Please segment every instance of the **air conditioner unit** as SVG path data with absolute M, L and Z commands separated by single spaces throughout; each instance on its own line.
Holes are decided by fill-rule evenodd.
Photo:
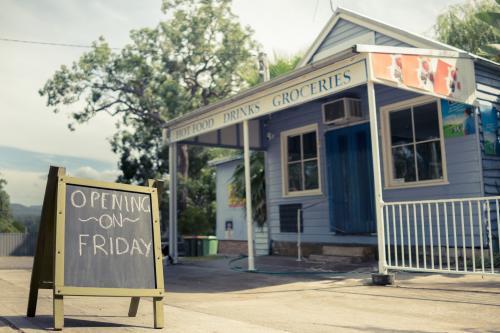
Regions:
M 359 99 L 349 98 L 342 98 L 323 104 L 322 106 L 323 120 L 325 124 L 342 124 L 361 120 L 365 119 L 361 107 L 361 103 Z

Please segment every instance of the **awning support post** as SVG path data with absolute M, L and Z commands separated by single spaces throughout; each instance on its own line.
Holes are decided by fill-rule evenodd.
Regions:
M 177 230 L 177 163 L 177 143 L 169 143 L 169 212 L 169 254 L 174 264 L 178 262 Z
M 253 213 L 252 209 L 251 188 L 250 156 L 249 131 L 249 127 L 248 120 L 243 120 L 243 140 L 244 160 L 245 182 L 246 213 L 247 231 L 248 259 L 248 271 L 255 271 L 254 256 L 253 231 Z
M 379 274 L 387 274 L 388 271 L 386 262 L 384 232 L 383 207 L 381 172 L 380 159 L 378 126 L 376 101 L 374 84 L 372 80 L 368 80 L 367 87 L 369 110 L 369 118 L 371 141 L 374 181 L 375 203 L 375 217 L 377 230 L 378 250 L 378 270 Z

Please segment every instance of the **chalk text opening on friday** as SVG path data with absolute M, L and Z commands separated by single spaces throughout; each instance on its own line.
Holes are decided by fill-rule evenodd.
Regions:
M 90 195 L 86 195 L 82 190 L 76 190 L 71 193 L 70 198 L 71 206 L 78 209 L 86 207 L 98 208 L 104 211 L 111 210 L 110 214 L 106 212 L 97 216 L 91 216 L 83 218 L 78 218 L 78 222 L 85 223 L 92 222 L 97 224 L 103 230 L 108 230 L 114 228 L 122 228 L 128 223 L 134 223 L 141 222 L 139 217 L 135 218 L 127 217 L 131 213 L 151 213 L 150 197 L 146 195 L 138 195 L 119 193 L 111 193 L 95 191 L 90 191 Z M 152 240 L 150 239 L 117 237 L 105 236 L 102 234 L 97 233 L 92 235 L 88 234 L 78 234 L 79 255 L 89 254 L 110 256 L 123 255 L 141 255 L 148 257 L 151 252 L 152 246 Z M 123 216 L 123 212 L 127 212 L 127 216 Z
M 326 93 L 351 82 L 351 69 L 344 69 L 346 70 L 336 72 L 332 74 L 302 85 L 296 86 L 281 92 L 272 97 L 272 108 L 281 108 L 288 105 L 295 104 L 304 99 L 317 95 Z M 223 112 L 223 120 L 222 125 L 245 119 L 261 112 L 260 100 L 256 102 Z M 182 138 L 189 137 L 213 128 L 216 124 L 213 116 L 193 123 L 189 125 L 175 130 L 175 138 Z

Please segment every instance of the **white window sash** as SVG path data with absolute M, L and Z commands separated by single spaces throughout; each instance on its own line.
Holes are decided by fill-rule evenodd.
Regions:
M 382 120 L 382 145 L 384 161 L 384 178 L 385 188 L 389 189 L 402 188 L 407 188 L 438 185 L 444 185 L 448 184 L 446 156 L 444 141 L 441 106 L 440 100 L 433 97 L 422 96 L 416 98 L 384 106 L 380 108 Z M 418 166 L 416 148 L 417 144 L 440 141 L 441 155 L 441 164 L 442 178 L 427 180 L 418 180 Z M 415 107 L 426 104 L 432 103 L 436 103 L 436 107 L 438 115 L 439 138 L 417 141 L 415 137 L 414 116 L 413 111 Z M 411 146 L 414 153 L 414 161 L 416 181 L 410 182 L 398 182 L 394 177 L 393 148 L 403 147 L 401 146 Z M 411 113 L 412 133 L 412 142 L 402 144 L 392 145 L 391 136 L 390 120 L 389 115 L 393 112 L 402 111 L 409 108 Z
M 306 126 L 281 132 L 281 153 L 282 175 L 282 191 L 284 197 L 305 196 L 310 195 L 321 195 L 322 193 L 321 169 L 320 162 L 321 162 L 320 155 L 320 149 L 318 131 L 318 124 L 312 124 Z M 317 160 L 318 180 L 318 188 L 316 189 L 305 190 L 305 182 L 306 184 L 304 166 L 305 162 L 313 161 Z M 297 191 L 289 191 L 289 183 L 288 168 L 290 164 L 300 164 L 302 178 L 301 181 L 303 190 Z M 304 159 L 303 146 L 303 135 L 314 131 L 316 138 L 316 157 L 312 158 Z M 289 138 L 295 136 L 300 136 L 300 159 L 295 161 L 288 161 L 288 138 Z

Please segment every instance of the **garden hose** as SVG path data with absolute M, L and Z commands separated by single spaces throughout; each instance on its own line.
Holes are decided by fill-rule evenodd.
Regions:
M 250 270 L 244 269 L 240 266 L 232 266 L 231 264 L 246 258 L 248 257 L 245 255 L 241 254 L 239 257 L 229 260 L 228 265 L 230 269 L 237 272 L 252 273 L 256 274 L 277 275 L 310 275 L 331 274 L 342 275 L 353 274 L 349 272 L 331 271 L 291 271 L 279 272 L 273 271 L 257 270 L 259 269 L 254 270 Z

